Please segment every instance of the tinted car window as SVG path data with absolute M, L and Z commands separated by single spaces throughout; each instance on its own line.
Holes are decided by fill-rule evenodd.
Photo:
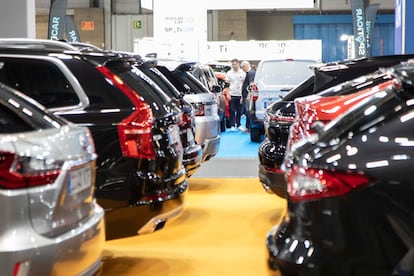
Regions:
M 79 105 L 80 101 L 76 93 L 70 83 L 59 69 L 52 63 L 42 60 L 18 59 L 0 58 L 0 81 L 10 86 L 11 87 L 23 92 L 43 105 L 48 108 L 52 108 Z
M 8 108 L 2 105 L 0 105 L 0 133 L 4 134 L 9 133 L 16 133 L 21 132 L 32 131 L 36 129 L 21 118 L 14 112 L 12 111 Z
M 142 71 L 149 77 L 166 93 L 171 97 L 176 98 L 180 98 L 181 96 L 180 92 L 176 89 L 176 88 L 159 70 L 150 66 L 145 66 L 145 65 L 138 68 Z
M 121 77 L 124 82 L 141 96 L 145 101 L 149 105 L 150 105 L 153 113 L 156 118 L 160 118 L 171 112 L 168 104 L 171 102 L 171 98 L 164 93 L 154 82 L 141 71 L 135 67 L 130 66 L 129 63 L 116 61 L 114 62 L 109 62 L 105 65 L 120 77 Z
M 75 59 L 67 59 L 62 60 L 75 76 L 77 78 L 88 97 L 90 104 L 89 108 L 131 108 L 132 104 L 126 95 L 117 88 L 106 81 L 102 74 L 96 70 L 95 66 L 86 61 Z
M 31 131 L 39 129 L 57 128 L 68 123 L 65 120 L 59 117 L 49 114 L 47 110 L 32 99 L 25 95 L 0 83 L 0 133 L 13 133 Z
M 181 71 L 173 72 L 169 71 L 166 67 L 161 66 L 157 66 L 157 67 L 174 85 L 180 91 L 187 94 L 209 93 L 208 89 L 198 80 L 190 73 L 186 71 Z
M 264 85 L 296 85 L 301 82 L 312 74 L 312 71 L 309 69 L 310 61 L 303 61 L 297 60 L 295 61 L 266 61 L 261 64 L 258 69 L 256 76 L 255 82 L 260 83 Z

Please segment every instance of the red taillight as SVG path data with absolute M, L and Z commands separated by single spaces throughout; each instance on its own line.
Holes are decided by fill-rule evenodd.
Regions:
M 0 155 L 0 188 L 5 189 L 18 189 L 38 186 L 50 184 L 54 182 L 60 173 L 60 168 L 61 164 L 56 162 L 49 162 L 45 160 L 32 158 L 32 157 L 17 156 L 16 154 L 8 152 L 2 152 Z
M 349 172 L 345 172 L 331 171 L 319 169 L 306 169 L 297 167 L 293 167 L 288 176 L 288 192 L 292 201 L 295 202 L 344 195 L 359 187 L 369 185 L 371 179 L 362 174 Z
M 29 261 L 23 261 L 25 262 L 17 263 L 15 264 L 13 272 L 13 276 L 25 276 L 29 274 L 29 268 L 30 264 Z
M 194 106 L 195 117 L 196 116 L 203 116 L 205 115 L 205 111 L 204 104 L 202 103 L 196 103 Z
M 118 125 L 118 133 L 123 156 L 132 158 L 147 159 L 154 160 L 156 157 L 152 141 L 152 132 L 153 116 L 149 105 L 132 89 L 126 84 L 116 75 L 107 68 L 103 66 L 98 66 L 97 68 L 105 77 L 125 94 L 129 98 L 136 108 L 135 111 Z
M 251 99 L 252 101 L 256 102 L 258 98 L 258 87 L 254 84 L 253 83 L 250 87 L 250 91 Z
M 190 113 L 188 113 L 182 112 L 182 119 L 180 123 L 180 125 L 184 125 L 191 124 L 192 122 L 192 118 Z

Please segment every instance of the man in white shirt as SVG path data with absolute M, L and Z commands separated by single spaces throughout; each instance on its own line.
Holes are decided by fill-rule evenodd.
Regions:
M 245 77 L 246 73 L 242 70 L 241 70 L 239 61 L 236 59 L 231 60 L 232 69 L 228 71 L 225 78 L 225 82 L 229 84 L 230 106 L 230 120 L 231 132 L 236 130 L 236 126 L 241 129 L 242 127 L 240 123 L 241 116 L 242 110 L 242 87 Z

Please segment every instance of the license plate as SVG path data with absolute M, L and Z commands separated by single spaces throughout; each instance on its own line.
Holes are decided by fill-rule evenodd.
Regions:
M 205 116 L 212 116 L 213 112 L 213 110 L 212 105 L 205 105 L 204 108 Z
M 172 126 L 168 128 L 167 133 L 168 138 L 169 142 L 170 145 L 174 144 L 179 143 L 180 140 L 179 131 L 178 127 L 174 126 Z
M 264 101 L 263 105 L 265 110 L 270 104 L 272 104 L 274 101 L 274 99 L 270 99 L 266 101 Z
M 83 190 L 90 187 L 92 183 L 91 182 L 91 170 L 90 166 L 86 166 L 81 168 L 80 168 L 70 171 L 70 175 L 68 183 L 68 190 L 69 194 L 74 194 L 78 193 Z

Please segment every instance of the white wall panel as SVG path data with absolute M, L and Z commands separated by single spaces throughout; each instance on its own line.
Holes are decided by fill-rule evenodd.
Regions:
M 152 15 L 112 15 L 112 49 L 122 51 L 134 52 L 134 44 L 140 39 L 146 37 L 153 37 L 153 19 Z M 141 28 L 134 28 L 134 21 L 141 21 Z
M 68 7 L 69 9 L 76 8 L 85 8 L 90 7 L 90 0 L 68 0 Z M 35 0 L 35 3 L 36 9 L 49 9 L 50 7 L 50 0 Z

